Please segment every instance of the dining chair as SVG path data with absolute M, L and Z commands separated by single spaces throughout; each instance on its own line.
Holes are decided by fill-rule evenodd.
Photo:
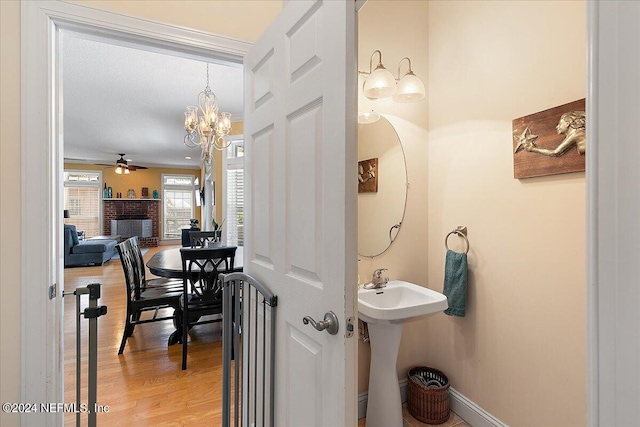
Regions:
M 140 283 L 140 287 L 142 291 L 149 289 L 156 288 L 182 292 L 182 281 L 179 279 L 157 278 L 149 279 L 146 278 L 146 268 L 142 252 L 139 245 L 138 236 L 133 236 L 128 239 L 136 256 L 136 270 Z
M 182 335 L 182 369 L 185 370 L 187 366 L 187 336 L 190 329 L 196 325 L 222 321 L 222 286 L 218 278 L 219 273 L 228 273 L 233 271 L 236 247 L 224 247 L 218 248 L 197 247 L 193 248 L 180 248 L 183 273 L 183 292 L 180 301 L 181 312 L 179 313 L 182 323 L 181 329 Z M 216 315 L 214 317 L 201 320 L 202 316 Z
M 208 247 L 210 243 L 218 242 L 222 232 L 216 231 L 190 231 L 189 234 L 191 247 Z
M 127 297 L 126 316 L 122 340 L 119 348 L 118 355 L 122 354 L 127 340 L 133 333 L 136 325 L 153 322 L 168 320 L 175 320 L 175 314 L 179 309 L 182 289 L 175 290 L 159 288 L 152 288 L 142 289 L 140 277 L 137 268 L 138 256 L 134 250 L 130 238 L 116 246 L 121 262 L 124 273 Z M 174 308 L 172 316 L 166 316 L 158 317 L 159 310 L 163 308 Z M 142 313 L 147 311 L 154 311 L 153 317 L 149 319 L 141 319 Z

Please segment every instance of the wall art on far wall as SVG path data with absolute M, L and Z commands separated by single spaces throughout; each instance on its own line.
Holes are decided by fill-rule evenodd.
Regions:
M 518 179 L 557 174 L 585 171 L 586 133 L 586 128 L 585 98 L 576 101 L 516 119 L 512 121 L 514 162 L 514 178 Z
M 358 162 L 358 193 L 371 192 L 378 192 L 378 158 L 373 158 L 371 159 L 363 160 Z

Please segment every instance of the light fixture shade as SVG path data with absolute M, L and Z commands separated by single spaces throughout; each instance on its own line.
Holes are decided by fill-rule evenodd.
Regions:
M 399 81 L 396 88 L 396 92 L 393 96 L 394 101 L 403 103 L 414 102 L 424 99 L 426 92 L 423 82 L 411 72 L 409 72 Z
M 364 83 L 363 92 L 366 97 L 374 99 L 386 97 L 393 95 L 396 90 L 396 81 L 392 74 L 381 65 L 378 66 L 367 78 Z
M 222 112 L 216 124 L 216 133 L 220 136 L 226 136 L 231 129 L 231 114 L 226 112 Z
M 130 172 L 130 170 L 128 168 L 128 167 L 122 165 L 118 165 L 115 170 L 115 173 L 118 174 L 129 174 Z
M 184 113 L 185 117 L 185 130 L 191 133 L 191 132 L 195 131 L 198 123 L 197 107 L 192 106 L 188 106 L 186 112 Z
M 376 122 L 381 118 L 380 114 L 372 110 L 373 111 L 367 112 L 363 112 L 358 114 L 358 123 L 361 124 L 370 124 Z

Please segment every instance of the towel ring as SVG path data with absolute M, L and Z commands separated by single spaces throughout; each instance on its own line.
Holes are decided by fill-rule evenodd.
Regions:
M 469 244 L 467 236 L 466 237 L 467 232 L 467 228 L 463 226 L 460 226 L 455 229 L 447 234 L 445 238 L 445 249 L 450 250 L 447 243 L 449 237 L 453 234 L 455 234 L 463 238 L 466 245 L 466 248 L 464 253 L 467 254 L 469 250 Z

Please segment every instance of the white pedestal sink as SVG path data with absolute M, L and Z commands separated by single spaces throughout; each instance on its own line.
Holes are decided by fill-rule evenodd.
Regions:
M 368 323 L 371 348 L 371 358 L 366 427 L 403 427 L 401 399 L 396 369 L 397 358 L 402 332 L 403 322 L 408 320 L 442 311 L 448 308 L 447 299 L 443 294 L 418 285 L 402 281 L 389 281 L 386 287 L 375 289 L 359 289 L 358 294 L 358 302 L 359 318 Z

